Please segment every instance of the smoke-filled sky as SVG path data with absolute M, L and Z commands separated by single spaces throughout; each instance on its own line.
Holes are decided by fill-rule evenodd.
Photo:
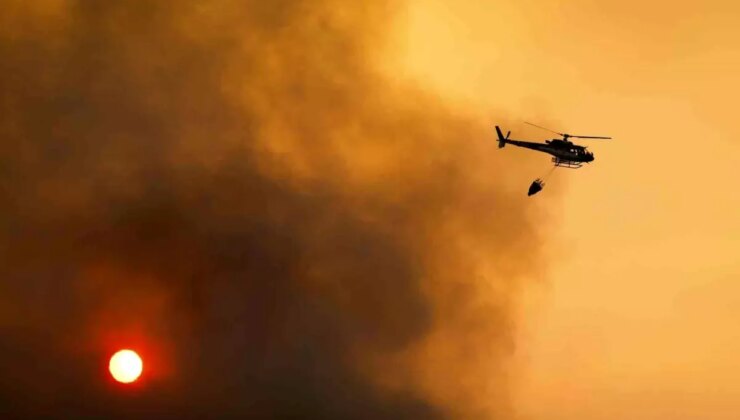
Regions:
M 519 308 L 516 348 L 515 407 L 521 419 L 652 419 L 735 419 L 740 417 L 740 191 L 738 184 L 740 149 L 737 101 L 740 96 L 740 7 L 736 1 L 656 2 L 614 0 L 572 1 L 543 0 L 504 2 L 418 0 L 408 14 L 407 38 L 397 57 L 407 66 L 406 77 L 480 108 L 503 107 L 515 118 L 512 137 L 548 138 L 548 134 L 520 123 L 524 119 L 576 134 L 611 135 L 614 141 L 588 143 L 597 160 L 586 168 L 571 172 L 557 170 L 538 199 L 550 194 L 557 185 L 563 188 L 562 204 L 547 207 L 557 216 L 545 250 L 551 259 L 546 282 L 525 287 L 526 305 Z M 523 158 L 528 152 L 516 153 L 503 149 L 509 159 Z
M 546 273 L 545 239 L 553 224 L 559 189 L 537 201 L 526 199 L 526 187 L 542 159 L 497 153 L 491 125 L 513 120 L 506 105 L 475 109 L 459 105 L 438 89 L 410 79 L 399 48 L 408 42 L 412 4 L 326 0 L 159 1 L 5 0 L 0 21 L 0 407 L 1 417 L 414 418 L 501 418 L 513 415 L 510 360 L 514 350 L 517 299 L 523 287 Z M 144 358 L 144 376 L 131 387 L 115 385 L 106 374 L 107 358 L 118 348 L 135 348 Z
M 0 417 L 420 418 L 509 419 L 735 419 L 740 411 L 738 276 L 740 129 L 735 118 L 740 68 L 740 6 L 731 1 L 673 2 L 531 0 L 506 2 L 427 0 L 349 2 L 336 0 L 93 1 L 77 0 L 4 0 L 0 22 Z M 548 157 L 516 148 L 497 149 L 491 128 L 497 122 L 519 138 L 546 139 L 550 135 L 521 123 L 522 119 L 578 134 L 614 136 L 612 142 L 588 143 L 597 161 L 578 171 L 556 170 L 542 193 L 527 199 L 527 184 L 550 169 Z M 106 372 L 108 357 L 123 346 L 136 349 L 144 358 L 144 375 L 133 387 L 115 385 Z

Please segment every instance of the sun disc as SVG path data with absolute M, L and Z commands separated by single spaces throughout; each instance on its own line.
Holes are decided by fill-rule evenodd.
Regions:
M 119 351 L 112 356 L 109 363 L 109 371 L 115 380 L 122 383 L 130 383 L 136 381 L 142 373 L 143 367 L 142 361 L 138 354 L 131 350 L 125 349 Z

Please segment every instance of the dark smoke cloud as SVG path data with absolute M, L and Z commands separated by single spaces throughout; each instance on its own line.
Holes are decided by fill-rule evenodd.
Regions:
M 430 94 L 392 84 L 377 70 L 394 11 L 389 2 L 351 3 L 327 0 L 173 2 L 53 0 L 26 2 L 10 0 L 0 23 L 0 330 L 0 416 L 102 417 L 399 418 L 491 417 L 506 414 L 505 376 L 501 361 L 510 348 L 510 299 L 519 279 L 540 267 L 533 209 L 524 205 L 521 178 L 493 157 L 489 129 Z M 107 357 L 120 347 L 134 347 L 144 356 L 146 375 L 133 387 L 116 386 L 106 376 Z

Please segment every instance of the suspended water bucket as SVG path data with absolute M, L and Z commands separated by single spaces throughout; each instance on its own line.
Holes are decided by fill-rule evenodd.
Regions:
M 529 188 L 528 192 L 528 196 L 531 196 L 539 192 L 543 189 L 544 185 L 544 182 L 540 179 L 535 179 L 537 180 L 533 181 Z

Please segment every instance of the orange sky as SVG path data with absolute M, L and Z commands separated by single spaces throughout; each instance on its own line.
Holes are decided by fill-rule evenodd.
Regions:
M 673 2 L 530 0 L 498 2 L 474 0 L 340 1 L 182 0 L 174 7 L 136 0 L 100 3 L 65 0 L 11 1 L 0 16 L 0 65 L 9 76 L 0 80 L 0 198 L 5 198 L 0 235 L 0 400 L 18 401 L 18 413 L 39 413 L 52 407 L 124 414 L 148 407 L 220 415 L 347 417 L 361 409 L 368 418 L 444 418 L 510 418 L 509 396 L 517 420 L 592 419 L 736 419 L 740 410 L 740 288 L 738 284 L 740 124 L 735 117 L 740 65 L 740 7 L 736 1 Z M 498 151 L 492 126 L 498 122 L 516 138 L 545 140 L 549 134 L 520 123 L 525 120 L 577 134 L 614 136 L 615 140 L 589 143 L 597 161 L 578 171 L 557 170 L 542 193 L 529 199 L 524 194 L 530 182 L 550 170 L 550 157 L 511 147 Z M 99 385 L 99 369 L 122 341 L 142 352 L 151 393 L 136 403 Z
M 502 115 L 512 121 L 530 120 L 575 134 L 612 135 L 615 141 L 589 143 L 597 162 L 579 171 L 557 170 L 544 194 L 562 193 L 561 207 L 547 210 L 560 215 L 549 245 L 553 257 L 548 282 L 527 289 L 521 312 L 517 349 L 512 369 L 516 374 L 515 405 L 522 419 L 736 419 L 740 410 L 740 258 L 740 194 L 737 183 L 740 160 L 740 123 L 736 117 L 740 67 L 740 3 L 727 1 L 691 2 L 584 1 L 574 2 L 544 0 L 500 3 L 473 1 L 415 0 L 401 23 L 397 58 L 407 70 L 398 77 L 429 87 L 492 116 Z M 520 124 L 511 127 L 514 138 L 545 139 L 548 134 Z M 496 150 L 517 160 L 530 151 Z M 542 156 L 542 172 L 532 172 L 532 178 L 545 174 L 550 158 Z M 522 179 L 522 192 L 532 179 Z

